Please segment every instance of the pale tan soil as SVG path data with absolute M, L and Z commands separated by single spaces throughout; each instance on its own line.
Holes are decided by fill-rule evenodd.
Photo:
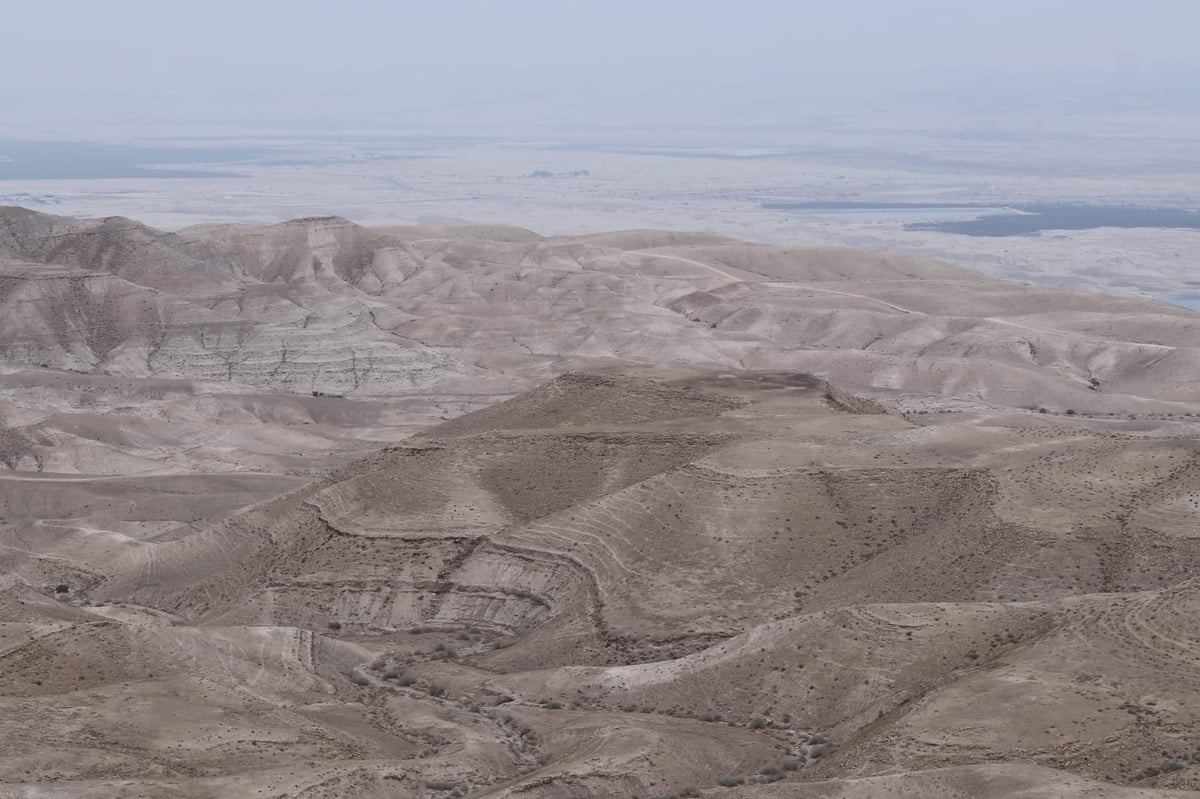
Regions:
M 130 222 L 65 220 L 0 211 L 0 250 L 0 796 L 585 797 L 1200 796 L 1200 315 L 1149 301 L 997 283 L 944 264 L 844 250 L 779 251 L 705 235 L 636 231 L 558 240 L 505 228 L 361 228 L 339 219 L 304 220 L 258 229 L 207 226 L 168 236 Z

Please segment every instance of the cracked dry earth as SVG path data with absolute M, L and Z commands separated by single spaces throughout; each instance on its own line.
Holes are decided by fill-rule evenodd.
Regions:
M 327 218 L 262 228 L 202 227 L 167 235 L 126 220 L 77 221 L 3 208 L 0 223 L 0 795 L 19 797 L 895 797 L 1200 797 L 1200 408 L 1196 378 L 1200 315 L 1139 299 L 1079 294 L 986 280 L 946 265 L 843 250 L 776 250 L 708 236 L 643 231 L 559 240 L 504 228 L 370 230 Z

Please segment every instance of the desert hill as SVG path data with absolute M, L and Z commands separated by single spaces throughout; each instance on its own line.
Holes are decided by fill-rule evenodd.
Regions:
M 501 227 L 368 229 L 331 217 L 253 228 L 207 224 L 168 235 L 124 220 L 69 220 L 9 208 L 0 213 L 0 633 L 0 796 L 723 797 L 1200 796 L 1200 538 L 1199 315 L 1159 303 L 989 281 L 949 265 L 847 250 L 778 250 L 702 234 L 633 231 L 556 239 Z
M 491 385 L 501 394 L 529 387 L 577 362 L 616 359 L 624 362 L 818 372 L 847 387 L 941 397 L 1104 410 L 1136 400 L 1140 409 L 1168 412 L 1195 394 L 1196 313 L 1144 299 L 1075 293 L 983 279 L 956 267 L 899 256 L 833 249 L 781 250 L 695 234 L 627 233 L 550 240 L 510 229 L 364 228 L 337 218 L 305 219 L 266 227 L 204 226 L 169 235 L 119 220 L 75 221 L 16 208 L 0 213 L 0 257 L 13 261 L 7 294 L 36 292 L 43 308 L 34 319 L 6 313 L 6 356 L 12 363 L 140 376 L 165 375 L 364 397 L 453 384 Z M 84 337 L 72 315 L 115 312 L 113 295 L 121 298 L 121 322 L 84 356 L 62 344 Z M 125 282 L 88 284 L 101 271 Z M 135 304 L 147 318 L 137 325 L 129 314 Z M 97 236 L 114 254 L 94 254 Z M 29 262 L 57 265 L 38 272 Z

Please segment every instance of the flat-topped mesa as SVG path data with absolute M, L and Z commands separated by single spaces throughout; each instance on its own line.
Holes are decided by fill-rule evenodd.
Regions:
M 452 436 L 492 430 L 573 428 L 600 429 L 658 422 L 684 417 L 716 415 L 744 405 L 749 401 L 744 398 L 714 393 L 633 377 L 599 373 L 568 372 L 531 391 L 478 412 L 449 421 L 426 432 L 426 436 Z

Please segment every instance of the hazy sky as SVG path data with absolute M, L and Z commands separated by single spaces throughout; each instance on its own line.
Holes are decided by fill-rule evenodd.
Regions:
M 458 102 L 464 98 L 516 98 L 549 104 L 597 96 L 640 100 L 652 107 L 658 97 L 714 100 L 751 94 L 767 99 L 807 94 L 834 96 L 907 88 L 959 93 L 1014 78 L 1021 87 L 1077 82 L 1102 87 L 1115 78 L 1133 92 L 1163 84 L 1163 75 L 1182 85 L 1200 75 L 1200 50 L 1194 43 L 1200 24 L 1200 2 L 1193 0 L 782 0 L 572 2 L 565 0 L 330 2 L 260 0 L 68 0 L 56 3 L 6 3 L 0 12 L 5 41 L 0 51 L 0 98 L 13 125 L 32 113 L 53 116 L 84 108 L 163 118 L 214 108 L 244 116 L 258 109 L 309 106 L 322 102 L 369 107 Z

